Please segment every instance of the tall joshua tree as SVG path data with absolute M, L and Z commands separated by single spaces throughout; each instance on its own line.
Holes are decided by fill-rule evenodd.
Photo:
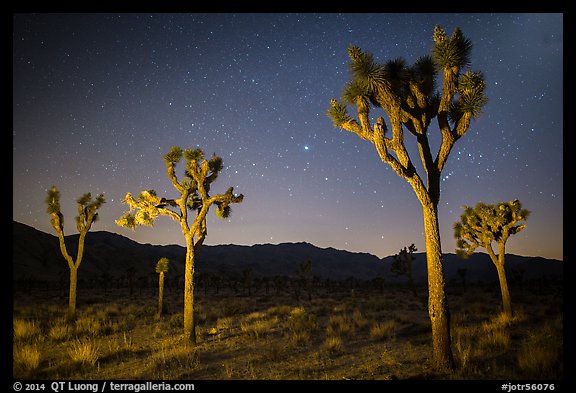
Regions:
M 459 221 L 454 224 L 454 235 L 457 240 L 457 255 L 466 259 L 479 247 L 485 248 L 497 270 L 501 292 L 504 312 L 508 315 L 512 315 L 511 299 L 508 287 L 505 269 L 505 248 L 508 238 L 524 229 L 526 225 L 518 225 L 519 222 L 527 219 L 530 213 L 527 209 L 523 209 L 519 200 L 515 199 L 509 202 L 501 202 L 497 204 L 487 204 L 480 202 L 473 208 L 464 205 L 464 212 L 461 216 Z M 497 256 L 492 246 L 493 242 L 497 242 L 498 252 Z
M 343 104 L 333 98 L 328 113 L 335 127 L 354 133 L 373 144 L 381 160 L 388 165 L 411 185 L 422 206 L 426 249 L 429 293 L 429 315 L 431 319 L 434 361 L 439 368 L 453 368 L 454 364 L 451 348 L 449 307 L 446 299 L 438 216 L 441 173 L 456 141 L 466 133 L 473 117 L 479 115 L 487 100 L 484 93 L 485 83 L 481 73 L 468 71 L 462 74 L 462 69 L 469 65 L 472 45 L 470 40 L 464 37 L 458 27 L 449 38 L 441 27 L 435 26 L 433 37 L 432 55 L 422 56 L 411 67 L 401 58 L 379 64 L 374 61 L 372 54 L 364 52 L 356 46 L 349 46 L 351 80 L 345 87 L 342 94 Z M 426 178 L 422 178 L 414 165 L 406 147 L 405 131 L 415 139 Z M 437 120 L 441 141 L 436 157 L 431 150 L 428 129 L 433 118 Z M 391 134 L 383 117 L 378 117 L 373 125 L 370 115 L 371 107 L 382 109 L 388 117 Z M 347 105 L 357 106 L 358 121 L 347 113 Z M 442 88 L 437 92 L 436 79 L 439 72 L 443 76 Z
M 55 186 L 48 190 L 45 201 L 47 205 L 47 212 L 51 217 L 51 223 L 58 235 L 59 240 L 60 250 L 68 265 L 70 273 L 69 280 L 69 301 L 67 318 L 70 322 L 76 318 L 76 301 L 77 279 L 77 273 L 83 257 L 85 238 L 93 223 L 98 219 L 98 215 L 97 211 L 105 202 L 103 194 L 98 195 L 96 199 L 93 201 L 90 193 L 86 193 L 77 199 L 78 215 L 76 218 L 76 227 L 79 233 L 78 244 L 76 259 L 74 260 L 67 250 L 64 234 L 64 218 L 60 206 L 60 193 Z
M 167 257 L 163 257 L 158 260 L 155 270 L 159 275 L 159 292 L 158 305 L 157 318 L 160 318 L 162 314 L 163 306 L 164 279 L 164 274 L 168 271 L 169 265 L 169 261 Z
M 190 149 L 183 150 L 177 146 L 173 146 L 170 151 L 164 157 L 168 177 L 179 195 L 176 199 L 159 198 L 154 190 L 146 190 L 141 192 L 136 199 L 128 192 L 122 202 L 128 204 L 130 211 L 126 212 L 115 224 L 133 229 L 138 225 L 152 226 L 156 218 L 161 215 L 167 216 L 179 223 L 186 243 L 184 298 L 184 338 L 195 346 L 196 338 L 194 314 L 194 278 L 195 260 L 207 235 L 206 217 L 210 207 L 216 205 L 216 215 L 223 219 L 229 217 L 231 210 L 230 204 L 243 202 L 243 194 L 235 195 L 231 186 L 224 194 L 209 195 L 211 185 L 217 178 L 223 167 L 221 158 L 215 154 L 209 159 L 205 159 L 202 149 L 198 148 L 194 150 Z M 183 156 L 186 161 L 183 180 L 179 180 L 175 172 L 176 165 L 181 161 Z M 189 210 L 192 214 L 192 225 L 188 222 Z

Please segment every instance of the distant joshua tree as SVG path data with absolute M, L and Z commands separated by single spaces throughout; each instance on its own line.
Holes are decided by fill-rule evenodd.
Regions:
M 391 265 L 391 272 L 397 276 L 401 275 L 405 275 L 408 279 L 408 283 L 412 292 L 415 297 L 417 294 L 412 274 L 412 263 L 415 258 L 413 254 L 417 249 L 413 243 L 408 248 L 406 247 L 400 250 L 399 254 L 396 254 L 393 261 Z
M 157 316 L 158 320 L 161 317 L 163 309 L 163 304 L 164 282 L 164 274 L 168 271 L 169 267 L 169 259 L 165 257 L 161 257 L 158 261 L 155 269 L 159 276 L 159 290 L 158 307 Z
M 311 301 L 312 293 L 312 260 L 308 260 L 304 263 L 298 265 L 297 273 L 300 282 L 307 292 L 308 300 Z
M 128 192 L 122 202 L 128 204 L 130 211 L 125 213 L 120 219 L 116 220 L 117 225 L 134 229 L 138 225 L 152 226 L 156 218 L 160 215 L 168 216 L 179 223 L 186 242 L 185 278 L 184 289 L 184 338 L 194 345 L 196 344 L 196 333 L 194 315 L 194 278 L 195 260 L 207 235 L 206 217 L 210 207 L 216 205 L 216 215 L 223 219 L 229 217 L 231 212 L 230 204 L 243 202 L 243 195 L 234 195 L 232 186 L 223 194 L 209 195 L 211 185 L 217 178 L 223 167 L 221 158 L 215 154 L 208 160 L 204 158 L 204 154 L 201 148 L 184 150 L 175 145 L 164 157 L 168 177 L 174 187 L 181 196 L 176 199 L 159 198 L 154 190 L 143 191 L 135 198 Z M 183 179 L 179 181 L 175 173 L 175 168 L 184 155 L 186 162 Z M 195 214 L 191 227 L 188 222 L 189 211 Z
M 69 295 L 69 301 L 67 319 L 72 322 L 76 317 L 76 301 L 77 279 L 77 273 L 83 257 L 85 238 L 93 223 L 98 220 L 98 215 L 97 211 L 105 202 L 103 194 L 98 195 L 96 199 L 92 201 L 91 193 L 85 193 L 77 200 L 78 212 L 76 219 L 76 227 L 79 233 L 77 254 L 75 261 L 69 254 L 65 243 L 64 228 L 64 218 L 59 204 L 60 194 L 55 185 L 48 192 L 45 201 L 47 205 L 47 212 L 51 217 L 51 223 L 58 235 L 61 253 L 67 262 L 70 272 Z
M 335 99 L 331 100 L 328 114 L 334 126 L 355 134 L 374 145 L 380 159 L 411 185 L 422 207 L 426 250 L 428 281 L 428 311 L 431 322 L 434 364 L 440 369 L 454 369 L 454 361 L 451 348 L 450 315 L 446 294 L 438 216 L 438 207 L 440 196 L 441 175 L 453 146 L 468 130 L 472 119 L 478 116 L 487 101 L 484 91 L 485 85 L 482 73 L 462 70 L 470 64 L 471 41 L 463 36 L 461 29 L 457 27 L 449 37 L 440 26 L 435 26 L 431 56 L 422 56 L 410 67 L 401 57 L 379 65 L 370 53 L 364 52 L 358 47 L 349 45 L 351 79 L 342 92 L 343 104 Z M 414 138 L 424 172 L 420 175 L 410 156 L 406 136 Z M 438 151 L 434 154 L 428 128 L 436 117 L 439 133 Z M 383 116 L 376 117 L 370 112 L 372 108 L 382 109 L 389 118 L 390 131 Z M 347 105 L 357 106 L 357 120 L 348 114 Z M 440 74 L 443 78 L 440 92 L 437 88 L 437 78 Z
M 517 225 L 519 221 L 526 220 L 531 212 L 522 208 L 520 200 L 516 199 L 509 202 L 501 202 L 497 204 L 490 204 L 478 203 L 475 208 L 463 206 L 464 212 L 461 216 L 459 222 L 454 223 L 454 235 L 457 240 L 456 254 L 463 258 L 467 258 L 474 253 L 475 249 L 483 246 L 487 251 L 498 272 L 504 312 L 512 316 L 512 309 L 504 265 L 505 261 L 505 247 L 509 236 L 517 233 L 524 229 L 526 225 Z M 492 242 L 497 242 L 498 250 L 498 255 L 493 251 Z

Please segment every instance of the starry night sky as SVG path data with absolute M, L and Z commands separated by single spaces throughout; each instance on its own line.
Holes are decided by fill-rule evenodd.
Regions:
M 338 98 L 349 79 L 347 48 L 352 43 L 382 62 L 400 57 L 412 65 L 417 58 L 430 53 L 434 24 L 442 26 L 449 36 L 458 25 L 473 44 L 470 69 L 484 74 L 489 102 L 463 138 L 455 144 L 443 173 L 439 214 L 443 252 L 455 252 L 453 225 L 463 212 L 462 206 L 519 199 L 531 212 L 526 229 L 508 240 L 507 253 L 563 259 L 563 13 L 523 14 L 336 13 L 78 14 L 40 14 L 13 14 L 13 219 L 54 235 L 44 200 L 52 184 L 59 188 L 66 235 L 75 233 L 76 199 L 84 193 L 104 194 L 106 201 L 91 231 L 105 230 L 118 233 L 142 243 L 184 245 L 179 225 L 167 217 L 158 218 L 153 228 L 139 227 L 133 232 L 114 223 L 128 208 L 120 202 L 126 194 L 154 188 L 159 196 L 178 197 L 166 175 L 163 157 L 174 144 L 184 148 L 202 148 L 208 156 L 215 152 L 223 158 L 224 168 L 211 192 L 224 192 L 230 185 L 246 199 L 233 207 L 231 218 L 221 221 L 210 211 L 206 244 L 257 244 L 307 241 L 317 246 L 371 253 L 383 258 L 414 242 L 419 251 L 425 251 L 421 206 L 409 184 L 378 158 L 374 145 L 334 126 L 326 114 L 331 98 Z M 439 133 L 435 119 L 429 129 L 436 155 Z M 415 163 L 419 163 L 414 140 L 407 132 L 405 137 Z M 176 173 L 182 175 L 183 162 Z

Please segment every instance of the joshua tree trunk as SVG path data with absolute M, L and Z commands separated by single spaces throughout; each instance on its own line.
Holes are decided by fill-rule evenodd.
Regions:
M 186 242 L 187 248 L 185 266 L 184 302 L 184 339 L 189 341 L 192 345 L 196 345 L 195 319 L 194 318 L 194 268 L 195 256 L 194 245 L 192 235 L 186 236 Z
M 68 264 L 70 273 L 69 276 L 70 281 L 69 284 L 69 301 L 67 317 L 67 321 L 74 321 L 76 317 L 76 303 L 77 281 L 77 274 L 79 266 L 83 256 L 85 233 L 80 233 L 78 247 L 76 264 L 68 253 L 65 244 L 65 238 L 62 230 L 59 230 L 58 233 L 60 249 L 63 256 Z
M 76 300 L 77 278 L 77 273 L 78 269 L 74 266 L 70 268 L 70 275 L 69 298 L 69 302 L 67 319 L 70 321 L 74 320 L 76 316 Z
M 512 315 L 512 311 L 511 300 L 507 282 L 504 264 L 499 263 L 497 266 L 498 275 L 501 292 L 503 304 L 504 313 L 508 315 Z
M 158 310 L 158 318 L 160 318 L 162 314 L 163 306 L 163 302 L 164 282 L 164 273 L 160 271 L 159 276 L 159 291 Z
M 428 303 L 429 315 L 431 322 L 434 360 L 435 365 L 442 368 L 451 368 L 454 363 L 451 349 L 450 326 L 450 313 L 445 292 L 445 284 L 442 260 L 442 254 L 438 222 L 437 205 L 431 202 L 427 203 L 423 203 L 423 214 L 425 234 L 429 296 Z
M 498 256 L 495 255 L 491 248 L 488 251 L 489 255 L 497 270 L 502 299 L 504 313 L 510 316 L 512 315 L 511 297 L 509 292 L 505 270 L 505 246 L 503 242 L 499 242 L 499 252 Z

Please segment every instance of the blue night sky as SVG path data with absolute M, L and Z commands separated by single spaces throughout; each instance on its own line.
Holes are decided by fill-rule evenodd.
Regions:
M 334 126 L 326 114 L 331 98 L 338 98 L 349 79 L 347 48 L 351 43 L 372 54 L 380 62 L 402 57 L 410 64 L 431 50 L 434 25 L 439 24 L 449 35 L 458 25 L 473 44 L 470 70 L 484 73 L 488 105 L 453 149 L 444 170 L 439 211 L 443 252 L 455 252 L 452 224 L 460 218 L 463 206 L 519 199 L 531 212 L 526 229 L 508 240 L 507 253 L 563 259 L 563 13 L 510 14 L 337 13 L 75 14 L 13 14 L 13 219 L 54 235 L 44 201 L 48 189 L 55 184 L 60 191 L 66 234 L 75 234 L 76 199 L 85 192 L 103 193 L 107 201 L 91 231 L 114 231 L 144 244 L 185 244 L 178 223 L 161 216 L 153 228 L 140 227 L 134 232 L 114 224 L 128 207 L 120 203 L 126 193 L 151 189 L 170 199 L 178 196 L 167 177 L 162 156 L 174 145 L 221 155 L 225 168 L 211 190 L 220 193 L 230 186 L 245 196 L 243 204 L 234 205 L 231 217 L 223 221 L 210 214 L 206 244 L 257 244 L 307 241 L 315 245 L 388 256 L 413 243 L 425 252 L 421 206 L 409 184 L 378 158 L 374 145 Z M 419 162 L 413 137 L 404 134 L 414 162 Z M 439 136 L 435 119 L 429 129 L 431 135 Z

